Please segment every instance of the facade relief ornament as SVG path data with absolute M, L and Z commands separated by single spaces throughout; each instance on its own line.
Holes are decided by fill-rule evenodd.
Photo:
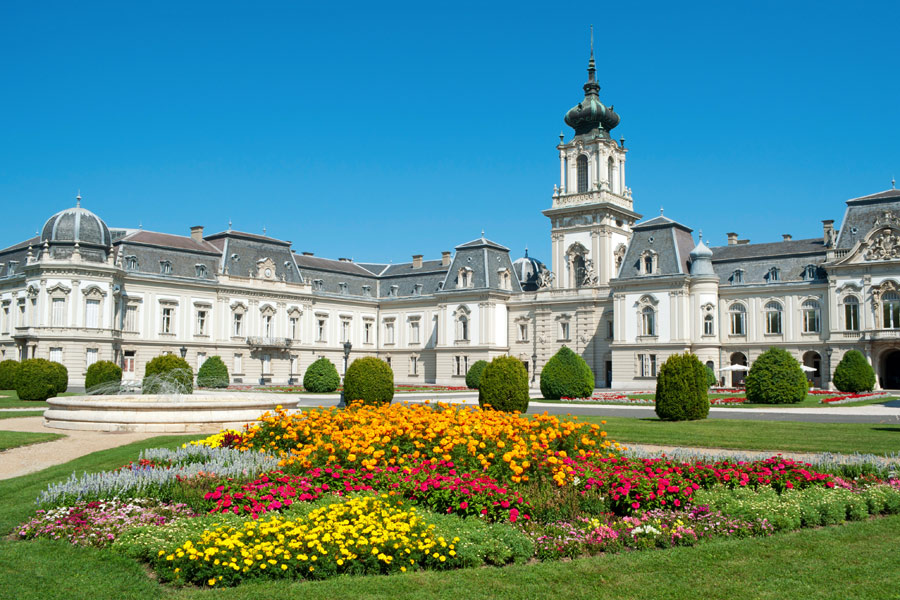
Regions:
M 550 288 L 552 284 L 555 279 L 554 273 L 545 267 L 542 268 L 538 275 L 539 283 L 539 289 L 543 289 Z
M 585 259 L 584 274 L 582 281 L 582 286 L 595 286 L 598 282 L 598 278 L 595 272 L 593 263 L 592 259 Z
M 621 266 L 625 256 L 626 248 L 625 244 L 619 243 L 614 252 L 615 264 L 615 268 L 618 270 Z
M 885 227 L 883 231 L 871 240 L 864 254 L 865 260 L 873 261 L 880 260 L 891 260 L 900 259 L 900 238 L 891 227 Z

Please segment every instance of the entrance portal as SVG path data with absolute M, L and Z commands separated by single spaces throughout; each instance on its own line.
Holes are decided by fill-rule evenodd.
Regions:
M 883 358 L 882 365 L 882 387 L 886 389 L 900 389 L 900 351 L 892 351 Z

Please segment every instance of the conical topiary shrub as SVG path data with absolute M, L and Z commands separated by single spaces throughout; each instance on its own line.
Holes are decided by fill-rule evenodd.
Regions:
M 876 380 L 874 369 L 859 350 L 849 350 L 843 357 L 835 370 L 832 380 L 836 388 L 843 392 L 856 393 L 873 390 Z
M 571 350 L 567 346 L 563 346 L 546 364 L 541 371 L 540 380 L 540 387 L 543 397 L 549 399 L 559 399 L 563 397 L 576 398 L 589 397 L 593 393 L 595 380 L 592 372 L 583 358 Z
M 705 419 L 708 415 L 710 406 L 707 393 L 708 389 L 707 369 L 694 354 L 673 354 L 661 365 L 657 378 L 655 412 L 660 419 L 674 421 Z
M 309 366 L 304 375 L 303 386 L 306 391 L 316 393 L 327 393 L 334 392 L 340 384 L 340 377 L 333 363 L 325 357 L 320 357 Z
M 807 379 L 801 368 L 799 362 L 786 351 L 780 348 L 773 347 L 762 354 L 756 359 L 750 369 L 745 380 L 747 401 L 753 403 L 778 404 L 801 402 L 806 396 L 808 391 Z
M 229 375 L 227 367 L 221 357 L 214 355 L 205 360 L 198 371 L 197 378 L 197 384 L 200 387 L 215 388 L 227 388 L 229 384 Z

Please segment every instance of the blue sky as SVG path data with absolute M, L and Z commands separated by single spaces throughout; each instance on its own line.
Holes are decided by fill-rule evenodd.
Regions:
M 900 117 L 897 113 L 900 3 L 761 2 L 747 3 L 506 3 L 309 3 L 32 3 L 7 1 L 0 6 L 0 248 L 26 239 L 53 213 L 71 205 L 79 188 L 85 205 L 112 225 L 186 234 L 190 225 L 203 224 L 208 233 L 233 228 L 294 241 L 294 250 L 364 261 L 406 261 L 419 252 L 429 258 L 485 233 L 520 256 L 527 244 L 533 257 L 549 259 L 549 221 L 539 212 L 549 206 L 559 170 L 556 148 L 565 112 L 583 97 L 589 26 L 593 22 L 601 99 L 623 117 L 613 134 L 629 147 L 627 174 L 637 211 L 650 218 L 664 211 L 718 246 L 729 230 L 755 241 L 821 236 L 821 218 L 842 219 L 845 199 L 889 189 L 892 175 L 900 176 Z

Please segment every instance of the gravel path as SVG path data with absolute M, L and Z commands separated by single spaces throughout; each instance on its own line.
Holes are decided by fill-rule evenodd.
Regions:
M 47 428 L 43 425 L 44 417 L 32 417 L 3 419 L 0 423 L 0 430 L 22 432 L 64 433 L 67 437 L 58 440 L 11 449 L 0 453 L 0 480 L 13 478 L 42 470 L 91 453 L 116 447 L 160 435 L 156 433 L 116 433 L 89 431 L 71 431 Z

